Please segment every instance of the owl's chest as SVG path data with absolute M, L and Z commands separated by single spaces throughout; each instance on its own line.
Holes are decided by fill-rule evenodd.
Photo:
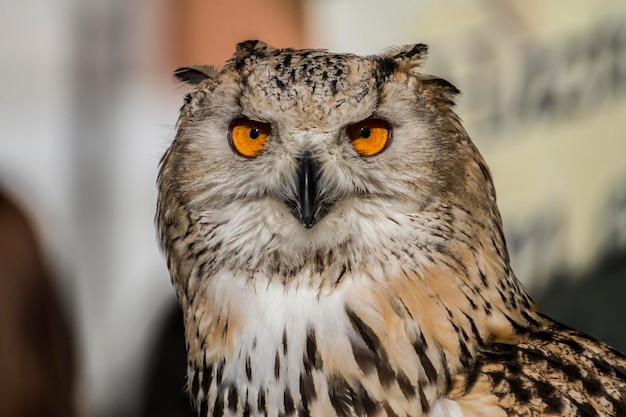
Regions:
M 226 415 L 259 415 L 274 416 L 299 414 L 315 416 L 391 415 L 406 416 L 420 416 L 436 396 L 436 382 L 428 380 L 420 361 L 428 360 L 427 355 L 418 355 L 409 337 L 401 330 L 385 324 L 385 318 L 372 296 L 362 293 L 369 290 L 362 280 L 349 279 L 344 286 L 327 293 L 307 287 L 287 288 L 281 285 L 253 285 L 236 277 L 225 275 L 214 279 L 206 289 L 203 308 L 197 308 L 193 318 L 188 317 L 187 329 L 198 329 L 191 335 L 189 384 L 199 409 Z M 198 333 L 209 336 L 196 342 Z
M 207 344 L 216 343 L 222 346 L 214 349 L 209 348 L 216 360 L 224 360 L 223 380 L 233 380 L 248 386 L 260 388 L 280 385 L 285 386 L 298 386 L 301 373 L 305 370 L 306 356 L 316 357 L 319 362 L 322 355 L 335 357 L 350 349 L 350 325 L 346 313 L 346 288 L 324 294 L 316 289 L 299 287 L 287 288 L 279 284 L 254 285 L 248 282 L 239 281 L 236 277 L 220 278 L 223 285 L 216 281 L 208 291 L 213 314 L 204 316 L 210 324 L 221 328 L 223 337 L 207 340 Z

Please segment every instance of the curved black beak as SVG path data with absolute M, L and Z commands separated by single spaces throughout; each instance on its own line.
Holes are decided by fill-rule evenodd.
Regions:
M 316 224 L 319 219 L 320 197 L 318 193 L 317 186 L 318 167 L 312 156 L 310 151 L 305 151 L 300 159 L 297 173 L 298 177 L 298 200 L 296 206 L 296 212 L 294 214 L 305 228 L 310 229 Z

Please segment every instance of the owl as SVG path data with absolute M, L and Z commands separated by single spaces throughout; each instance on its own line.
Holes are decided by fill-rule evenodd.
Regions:
M 512 272 L 490 171 L 453 110 L 457 89 L 446 80 L 419 72 L 428 50 L 424 44 L 409 45 L 371 56 L 332 53 L 322 50 L 275 49 L 257 40 L 238 44 L 234 55 L 220 71 L 208 65 L 178 69 L 175 77 L 193 87 L 181 110 L 176 137 L 161 161 L 158 182 L 157 226 L 171 276 L 184 317 L 188 363 L 188 390 L 199 416 L 301 416 L 305 417 L 392 416 L 468 417 L 473 416 L 626 416 L 626 357 L 611 348 L 542 314 Z

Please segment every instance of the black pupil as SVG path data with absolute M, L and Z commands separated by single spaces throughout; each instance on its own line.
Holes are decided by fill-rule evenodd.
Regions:
M 360 136 L 363 138 L 369 138 L 371 134 L 371 132 L 369 128 L 365 127 L 361 127 L 360 130 Z
M 257 128 L 252 128 L 249 135 L 251 139 L 257 139 L 260 135 L 260 130 Z

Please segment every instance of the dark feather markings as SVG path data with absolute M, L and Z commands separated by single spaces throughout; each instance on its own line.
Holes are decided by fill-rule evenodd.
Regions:
M 304 404 L 308 404 L 316 399 L 317 395 L 312 375 L 306 372 L 300 374 L 299 383 L 299 388 L 301 399 Z
M 194 369 L 192 379 L 190 386 L 190 389 L 192 396 L 196 397 L 198 395 L 200 387 L 199 376 L 199 374 L 202 372 Z
M 206 396 L 209 391 L 213 376 L 213 367 L 212 365 L 208 365 L 202 372 L 201 384 L 202 390 L 205 396 Z
M 468 368 L 472 366 L 472 363 L 473 357 L 467 346 L 467 345 L 462 339 L 461 335 L 459 334 L 458 340 L 460 351 L 459 358 L 461 363 L 463 367 Z
M 333 375 L 328 378 L 328 393 L 332 407 L 333 407 L 338 417 L 351 417 L 351 405 L 353 404 L 354 400 L 353 396 L 354 392 L 345 379 L 338 375 Z
M 438 375 L 437 371 L 429 357 L 426 355 L 427 345 L 424 336 L 420 333 L 420 337 L 412 342 L 412 345 L 419 358 L 420 363 L 430 383 L 434 383 L 437 381 Z
M 369 350 L 375 353 L 384 352 L 380 339 L 372 329 L 367 325 L 363 321 L 352 309 L 346 308 L 346 312 L 354 329 L 355 329 Z
M 474 319 L 471 318 L 468 314 L 464 312 L 464 315 L 470 324 L 470 327 L 473 335 L 479 346 L 485 345 L 482 336 L 475 323 Z
M 542 398 L 542 400 L 547 406 L 546 412 L 551 413 L 557 414 L 562 412 L 565 404 L 562 397 L 553 386 L 546 382 L 542 381 L 535 381 L 534 385 L 538 395 Z
M 206 399 L 203 399 L 200 404 L 199 407 L 198 411 L 198 415 L 202 417 L 208 417 L 208 405 Z
M 354 343 L 352 345 L 355 359 L 359 358 L 366 367 L 369 366 L 369 361 L 372 359 L 377 370 L 379 381 L 383 387 L 388 388 L 395 379 L 396 375 L 390 364 L 388 356 L 379 338 L 373 330 L 366 324 L 362 320 L 353 310 L 346 308 L 346 312 L 353 327 L 359 335 L 367 347 L 372 353 L 371 357 Z
M 302 404 L 298 409 L 298 417 L 311 417 L 310 412 L 306 405 Z
M 405 373 L 399 370 L 397 377 L 398 384 L 404 396 L 409 400 L 416 396 L 416 387 L 412 385 L 409 379 Z
M 369 348 L 365 347 L 361 347 L 360 345 L 353 342 L 351 345 L 353 353 L 354 358 L 364 375 L 369 375 L 376 367 L 377 358 L 373 352 Z
M 422 384 L 418 384 L 418 388 L 417 386 L 420 401 L 420 405 L 423 413 L 425 414 L 429 411 L 430 407 L 430 406 L 423 390 Z
M 217 394 L 213 410 L 212 416 L 215 417 L 222 417 L 224 413 L 224 390 L 220 389 Z
M 231 384 L 228 390 L 228 407 L 231 412 L 235 413 L 237 409 L 238 403 L 238 398 L 239 400 L 237 387 L 233 384 Z
M 245 364 L 245 368 L 246 376 L 248 380 L 248 382 L 251 382 L 252 378 L 252 371 L 251 364 L 251 360 L 249 356 L 247 356 L 246 359 Z
M 372 400 L 364 389 L 362 393 L 362 398 L 361 402 L 363 407 L 365 417 L 366 416 L 370 416 L 377 415 L 380 409 L 380 404 Z
M 267 416 L 267 407 L 265 395 L 265 391 L 262 387 L 259 391 L 257 401 L 257 409 L 259 413 L 263 413 Z
M 221 361 L 217 363 L 215 373 L 216 384 L 219 385 L 221 384 L 224 368 L 225 363 L 225 359 L 222 359 Z
M 335 281 L 335 285 L 337 285 L 341 282 L 344 277 L 346 272 L 347 272 L 347 266 L 344 264 L 338 276 Z
M 367 416 L 377 415 L 381 407 L 379 403 L 371 399 L 367 392 L 361 384 L 357 382 L 353 388 L 343 377 L 337 375 L 333 375 L 328 378 L 329 384 L 329 396 L 331 403 L 338 417 Z
M 389 404 L 388 402 L 384 402 L 383 405 L 383 409 L 384 409 L 387 416 L 388 417 L 399 417 L 393 410 Z
M 317 342 L 315 330 L 311 327 L 307 333 L 306 346 L 306 352 L 304 358 L 304 362 L 305 370 L 313 368 L 319 370 L 323 368 L 323 363 L 320 355 L 317 349 Z
M 274 367 L 274 375 L 277 380 L 279 379 L 280 375 L 280 359 L 279 352 L 277 351 L 275 356 Z
M 290 388 L 286 388 L 283 395 L 283 402 L 286 416 L 292 415 L 295 411 L 295 407 L 293 398 L 289 389 Z
M 520 377 L 521 369 L 513 369 L 513 366 L 508 366 L 510 373 L 509 377 L 507 379 L 509 385 L 509 389 L 519 403 L 528 403 L 533 397 L 532 393 L 525 387 Z
M 466 374 L 465 379 L 465 383 L 464 392 L 466 393 L 470 391 L 478 380 L 481 374 L 482 370 L 478 367 L 474 365 Z M 495 380 L 497 377 L 500 381 L 504 377 L 504 373 L 500 373 L 500 375 L 496 377 L 492 377 L 496 386 L 497 384 Z

